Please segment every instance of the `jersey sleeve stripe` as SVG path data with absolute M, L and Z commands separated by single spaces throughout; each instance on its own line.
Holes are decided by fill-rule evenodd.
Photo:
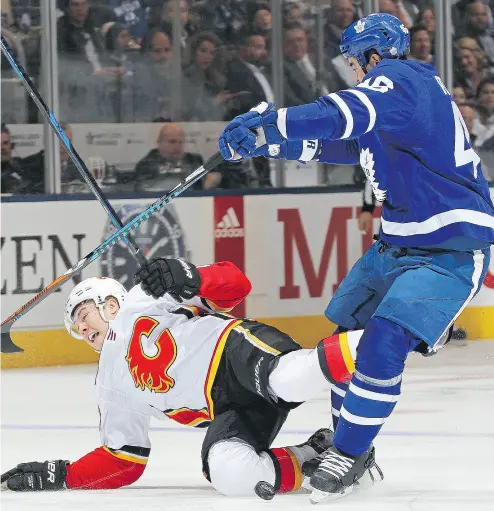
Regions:
M 303 162 L 311 161 L 314 157 L 317 151 L 319 146 L 319 142 L 316 138 L 312 140 L 303 140 L 303 148 L 302 153 L 299 158 L 299 161 L 305 161 Z
M 352 133 L 354 126 L 354 121 L 353 116 L 350 109 L 343 99 L 336 93 L 332 93 L 327 96 L 334 101 L 344 115 L 346 122 L 346 127 L 341 139 L 345 139 L 349 137 Z
M 375 124 L 376 120 L 376 111 L 372 103 L 366 94 L 360 91 L 353 89 L 349 89 L 345 91 L 353 94 L 367 107 L 369 114 L 369 124 L 367 130 L 364 132 L 366 133 L 372 130 Z

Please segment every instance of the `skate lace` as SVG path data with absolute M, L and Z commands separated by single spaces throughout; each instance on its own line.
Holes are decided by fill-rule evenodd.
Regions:
M 325 454 L 324 458 L 319 465 L 319 469 L 326 471 L 337 477 L 343 477 L 352 467 L 355 462 L 351 459 L 346 457 L 338 454 L 331 451 Z

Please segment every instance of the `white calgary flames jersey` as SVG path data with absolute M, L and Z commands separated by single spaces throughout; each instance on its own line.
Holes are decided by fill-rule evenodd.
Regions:
M 168 295 L 158 300 L 146 295 L 139 286 L 135 286 L 128 294 L 123 305 L 116 318 L 109 323 L 109 327 L 100 356 L 99 367 L 96 382 L 101 420 L 100 429 L 102 444 L 115 451 L 126 445 L 150 448 L 148 434 L 150 415 L 164 420 L 166 416 L 183 424 L 194 426 L 206 425 L 214 416 L 211 390 L 227 336 L 241 321 L 223 314 L 216 316 L 212 314 L 222 311 L 209 302 L 198 297 L 179 303 Z

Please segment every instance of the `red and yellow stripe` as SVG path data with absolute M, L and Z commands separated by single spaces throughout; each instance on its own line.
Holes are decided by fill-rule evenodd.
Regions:
M 323 372 L 328 379 L 333 383 L 337 383 L 346 382 L 350 380 L 355 370 L 355 363 L 350 350 L 347 333 L 335 334 L 320 341 L 317 347 L 320 365 Z
M 116 451 L 112 450 L 105 446 L 103 446 L 103 449 L 110 454 L 115 457 L 124 460 L 135 463 L 146 465 L 148 460 L 146 459 L 148 458 L 141 458 L 133 455 L 129 453 L 125 453 L 124 451 Z
M 204 391 L 206 399 L 208 413 L 211 420 L 214 420 L 214 405 L 211 393 L 221 359 L 228 337 L 232 330 L 242 322 L 242 320 L 234 320 L 228 323 L 228 324 L 219 337 L 213 353 L 206 377 L 205 382 Z
M 288 447 L 282 448 L 274 448 L 269 451 L 274 462 L 276 474 L 277 474 L 275 488 L 278 493 L 285 493 L 297 490 L 301 487 L 303 479 L 300 463 L 292 451 Z

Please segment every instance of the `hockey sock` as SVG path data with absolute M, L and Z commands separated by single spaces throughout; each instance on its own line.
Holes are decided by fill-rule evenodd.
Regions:
M 333 425 L 333 430 L 336 431 L 337 426 L 341 408 L 349 385 L 348 383 L 338 383 L 331 386 L 331 409 Z
M 411 332 L 396 324 L 382 318 L 373 317 L 369 321 L 360 342 L 355 372 L 343 401 L 334 438 L 334 445 L 344 453 L 354 456 L 359 456 L 366 452 L 387 418 L 393 410 L 399 397 L 403 372 L 408 352 L 415 347 L 416 341 Z
M 355 369 L 355 362 L 357 348 L 364 330 L 337 333 L 320 341 L 316 348 L 318 353 L 320 366 L 324 374 L 329 381 L 334 384 L 349 381 Z
M 276 478 L 274 487 L 277 493 L 284 493 L 297 490 L 301 487 L 303 477 L 301 467 L 305 459 L 308 454 L 304 448 L 284 447 L 282 448 L 274 448 L 267 451 L 271 458 L 275 469 Z M 314 449 L 309 446 L 304 446 L 309 448 L 315 453 Z M 298 459 L 299 455 L 303 459 Z M 297 452 L 298 456 L 294 453 Z

